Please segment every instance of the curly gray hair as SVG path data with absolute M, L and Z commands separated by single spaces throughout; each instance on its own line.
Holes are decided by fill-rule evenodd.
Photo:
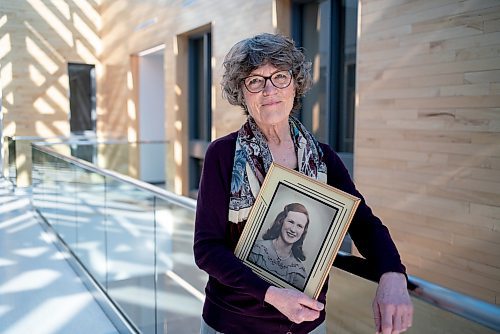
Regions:
M 310 71 L 312 62 L 306 61 L 303 53 L 290 38 L 277 34 L 263 33 L 236 43 L 227 54 L 223 63 L 224 71 L 221 82 L 223 97 L 227 98 L 228 102 L 233 105 L 240 105 L 248 116 L 248 111 L 244 99 L 242 81 L 255 69 L 266 64 L 270 64 L 281 70 L 291 70 L 294 80 L 296 92 L 292 109 L 297 111 L 300 107 L 300 98 L 310 89 L 312 82 Z

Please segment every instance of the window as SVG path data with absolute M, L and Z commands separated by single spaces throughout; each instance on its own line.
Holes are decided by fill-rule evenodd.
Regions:
M 194 35 L 189 38 L 189 47 L 188 51 L 189 57 L 188 71 L 189 85 L 188 101 L 189 117 L 189 192 L 191 197 L 196 197 L 202 169 L 203 161 L 207 146 L 211 140 L 211 87 L 212 83 L 211 64 L 211 35 L 209 31 L 205 33 Z
M 303 107 L 298 116 L 302 121 L 315 135 L 319 140 L 328 143 L 337 151 L 352 174 L 353 163 L 352 158 L 354 134 L 355 83 L 356 57 L 357 13 L 357 0 L 334 1 L 330 0 L 314 0 L 312 1 L 297 1 L 293 3 L 292 12 L 292 36 L 299 46 L 303 47 L 307 58 L 312 61 L 313 87 L 303 100 Z
M 69 88 L 70 112 L 70 132 L 76 134 L 84 134 L 87 132 L 95 132 L 96 126 L 96 95 L 95 72 L 95 66 L 87 64 L 68 63 Z

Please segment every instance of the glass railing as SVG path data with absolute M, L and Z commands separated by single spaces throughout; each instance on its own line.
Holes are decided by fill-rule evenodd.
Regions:
M 14 186 L 19 187 L 27 187 L 31 185 L 31 142 L 43 142 L 52 143 L 74 141 L 78 141 L 80 137 L 73 137 L 69 138 L 65 137 L 55 137 L 45 138 L 34 136 L 8 136 L 4 138 L 3 152 L 5 155 L 5 164 L 3 167 L 3 173 Z
M 26 187 L 31 185 L 31 166 L 32 162 L 31 151 L 31 142 L 40 145 L 47 145 L 57 152 L 65 156 L 71 156 L 89 162 L 98 167 L 114 171 L 150 183 L 165 187 L 167 182 L 165 178 L 165 160 L 166 152 L 169 148 L 169 142 L 163 141 L 131 142 L 121 139 L 99 141 L 93 137 L 76 136 L 47 138 L 24 136 L 6 137 L 4 150 L 6 154 L 4 173 L 13 184 L 19 187 Z
M 198 331 L 206 276 L 195 267 L 192 250 L 194 211 L 194 201 L 178 197 L 161 189 L 108 170 L 102 170 L 87 162 L 63 155 L 45 146 L 34 146 L 32 154 L 33 166 L 33 205 L 54 230 L 100 287 L 111 299 L 119 311 L 128 318 L 133 328 L 143 333 L 174 333 L 194 333 Z
M 35 207 L 64 242 L 129 323 L 131 329 L 145 333 L 198 333 L 206 274 L 195 267 L 192 250 L 195 201 L 176 196 L 162 189 L 107 169 L 102 169 L 91 163 L 70 156 L 67 146 L 45 146 L 33 145 L 33 199 Z M 409 287 L 415 307 L 414 325 L 407 333 L 496 333 L 500 331 L 500 308 L 443 288 L 410 276 Z M 376 287 L 363 259 L 342 253 L 337 258 L 334 264 L 337 268 L 332 269 L 327 311 L 328 333 L 374 333 L 371 305 Z

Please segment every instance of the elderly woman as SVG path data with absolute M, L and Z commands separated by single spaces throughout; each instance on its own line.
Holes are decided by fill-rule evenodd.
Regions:
M 250 253 L 248 260 L 271 273 L 279 277 L 298 289 L 303 290 L 305 284 L 306 274 L 306 270 L 302 262 L 306 258 L 302 248 L 306 236 L 309 223 L 309 214 L 305 206 L 299 203 L 290 203 L 278 214 L 272 225 L 264 234 L 261 240 L 256 241 Z
M 385 334 L 403 332 L 411 325 L 413 309 L 406 287 L 405 268 L 387 229 L 373 213 L 355 187 L 346 169 L 338 156 L 329 146 L 319 142 L 290 112 L 299 108 L 299 100 L 311 86 L 310 64 L 289 38 L 280 35 L 262 34 L 236 43 L 225 57 L 222 82 L 223 94 L 231 104 L 241 106 L 247 115 L 247 120 L 238 131 L 213 141 L 207 150 L 198 196 L 194 242 L 194 254 L 197 265 L 209 274 L 204 305 L 201 333 L 326 333 L 324 304 L 326 299 L 327 282 L 316 301 L 296 290 L 275 287 L 258 276 L 235 256 L 233 252 L 266 173 L 273 161 L 354 195 L 362 199 L 348 231 L 360 253 L 370 262 L 380 278 L 373 306 L 376 330 Z

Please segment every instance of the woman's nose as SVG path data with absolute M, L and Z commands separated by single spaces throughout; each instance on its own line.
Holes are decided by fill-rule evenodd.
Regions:
M 272 83 L 270 78 L 266 78 L 265 81 L 265 83 L 263 91 L 264 94 L 268 94 L 273 92 L 278 89 Z

